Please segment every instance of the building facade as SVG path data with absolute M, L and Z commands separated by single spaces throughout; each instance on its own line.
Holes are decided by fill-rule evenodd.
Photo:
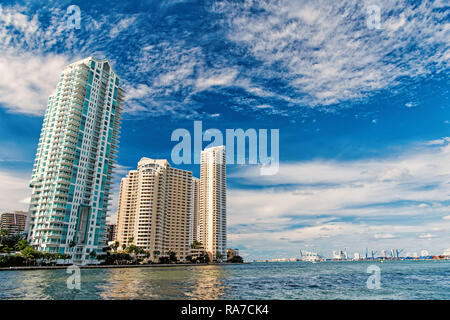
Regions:
M 226 225 L 226 157 L 225 146 L 219 146 L 205 149 L 201 153 L 200 178 L 200 205 L 199 226 L 198 241 L 202 243 L 206 251 L 210 256 L 211 260 L 216 260 L 218 252 L 222 257 L 220 260 L 226 259 L 226 244 L 227 242 Z
M 111 194 L 111 180 L 118 146 L 124 90 L 120 86 L 120 79 L 107 60 L 100 60 L 90 57 L 71 64 L 62 71 L 56 90 L 49 98 L 36 155 L 31 183 L 32 194 L 27 223 L 28 238 L 31 245 L 41 252 L 66 253 L 71 255 L 74 263 L 84 264 L 93 263 L 91 253 L 101 254 L 104 240 L 105 221 Z
M 194 244 L 194 241 L 198 241 L 200 232 L 200 227 L 199 223 L 200 217 L 200 179 L 193 177 L 192 180 L 192 187 L 193 191 L 192 204 L 193 208 L 192 209 L 192 215 L 190 233 L 190 244 Z
M 107 246 L 109 242 L 114 241 L 116 238 L 116 224 L 106 224 L 105 229 L 105 233 L 104 238 L 105 246 Z
M 227 248 L 226 253 L 227 251 L 227 255 L 226 260 L 228 261 L 233 259 L 234 257 L 239 256 L 239 249 L 237 249 Z
M 139 174 L 138 170 L 131 170 L 126 177 L 121 180 L 119 199 L 118 209 L 117 228 L 117 234 L 116 239 L 122 247 L 123 244 L 127 245 L 132 239 L 133 241 L 134 233 L 136 212 L 136 208 L 138 181 Z
M 157 262 L 160 257 L 167 257 L 170 251 L 175 252 L 177 257 L 181 261 L 185 261 L 190 249 L 192 224 L 191 220 L 193 215 L 194 184 L 191 172 L 170 167 L 168 160 L 158 160 L 143 158 L 139 161 L 137 170 L 131 170 L 127 176 L 122 179 L 119 203 L 117 237 L 120 246 L 136 245 L 150 254 L 150 259 Z
M 0 216 L 0 230 L 2 230 L 3 229 L 7 231 L 8 235 L 19 234 L 23 233 L 25 229 L 26 224 L 27 214 L 26 212 L 17 211 L 15 212 L 9 212 L 1 213 Z

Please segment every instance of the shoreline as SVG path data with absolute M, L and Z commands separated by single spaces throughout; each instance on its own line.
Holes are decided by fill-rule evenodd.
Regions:
M 154 264 L 132 265 L 87 265 L 82 266 L 80 265 L 76 265 L 81 269 L 100 269 L 123 268 L 139 268 L 156 267 L 160 267 L 197 266 L 213 266 L 230 265 L 234 265 L 249 264 L 249 262 L 245 262 L 243 263 L 208 263 L 188 264 L 184 263 L 176 264 Z M 66 269 L 71 266 L 73 266 L 71 263 L 70 265 L 50 266 L 27 266 L 5 267 L 1 267 L 0 271 L 20 271 L 43 270 L 51 270 Z

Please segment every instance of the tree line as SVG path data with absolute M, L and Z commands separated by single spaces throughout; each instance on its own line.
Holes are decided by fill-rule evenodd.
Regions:
M 13 234 L 8 234 L 7 230 L 4 229 L 0 231 L 0 267 L 25 266 L 32 266 L 41 265 L 45 266 L 61 264 L 71 264 L 71 260 L 72 256 L 68 254 L 43 252 L 35 250 L 21 235 Z M 103 248 L 102 253 L 97 255 L 95 251 L 90 252 L 89 257 L 93 260 L 99 260 L 100 264 L 107 265 L 147 264 L 154 263 L 150 258 L 152 254 L 133 244 L 131 238 L 127 245 L 123 244 L 119 252 L 119 242 L 117 241 L 110 245 Z M 185 256 L 185 260 L 189 263 L 211 263 L 210 256 L 203 250 L 203 246 L 199 241 L 194 241 L 191 245 L 191 249 L 197 249 L 197 254 Z M 160 251 L 155 250 L 152 255 L 157 259 L 157 263 L 164 264 L 180 263 L 180 259 L 177 257 L 176 252 L 170 250 L 163 256 Z M 229 262 L 242 263 L 243 259 L 239 256 L 234 256 Z M 222 261 L 223 256 L 218 251 L 215 257 L 215 261 Z M 73 240 L 69 245 L 70 248 L 76 247 L 76 243 Z

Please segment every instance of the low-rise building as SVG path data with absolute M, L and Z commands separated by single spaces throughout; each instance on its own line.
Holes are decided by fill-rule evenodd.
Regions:
M 0 216 L 0 229 L 5 229 L 9 235 L 16 234 L 20 234 L 24 232 L 26 223 L 27 216 L 27 212 L 17 211 L 15 212 L 9 212 L 1 213 Z
M 227 257 L 227 261 L 232 259 L 233 257 L 238 256 L 239 256 L 239 249 L 234 249 L 228 248 L 226 249 Z

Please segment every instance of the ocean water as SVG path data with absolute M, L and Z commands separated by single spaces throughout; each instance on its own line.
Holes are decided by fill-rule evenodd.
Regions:
M 450 299 L 450 261 L 394 261 L 390 262 L 323 262 L 314 264 L 305 262 L 259 263 L 236 265 L 187 266 L 117 269 L 81 269 L 80 290 L 67 288 L 67 279 L 70 275 L 64 270 L 12 271 L 0 271 L 0 299 L 87 299 L 91 300 L 104 299 L 446 299 Z M 367 269 L 371 264 L 380 267 L 380 289 L 367 289 L 367 280 L 371 274 L 367 273 Z

